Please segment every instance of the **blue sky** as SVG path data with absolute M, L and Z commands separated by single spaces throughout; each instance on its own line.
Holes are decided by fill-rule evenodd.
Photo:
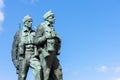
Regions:
M 21 27 L 23 26 L 22 21 L 23 17 L 28 14 L 32 16 L 33 20 L 33 29 L 42 22 L 43 22 L 43 17 L 42 19 L 43 14 L 49 10 L 51 10 L 55 13 L 56 21 L 54 25 L 57 32 L 61 37 L 62 40 L 61 55 L 58 57 L 62 66 L 63 74 L 63 79 L 66 80 L 116 80 L 120 80 L 120 1 L 118 0 L 70 0 L 68 1 L 62 0 L 17 0 L 0 0 L 0 45 L 1 43 L 0 52 L 1 53 L 0 60 L 0 80 L 17 80 L 17 76 L 15 72 L 15 68 L 11 60 L 11 52 L 13 37 L 15 33 L 18 29 L 18 23 L 21 23 Z M 30 70 L 27 79 L 28 80 L 34 80 L 31 69 Z

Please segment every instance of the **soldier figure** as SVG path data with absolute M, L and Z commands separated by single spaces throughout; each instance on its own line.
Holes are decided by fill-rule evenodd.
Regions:
M 36 80 L 41 80 L 40 71 L 41 73 L 41 66 L 39 58 L 39 54 L 38 56 L 36 49 L 36 45 L 34 43 L 35 32 L 36 31 L 32 30 L 32 18 L 28 15 L 24 17 L 23 20 L 24 25 L 23 30 L 20 30 L 15 34 L 13 43 L 12 52 L 12 60 L 17 70 L 18 76 L 18 80 L 26 80 L 27 73 L 29 69 L 30 66 L 32 68 L 35 79 Z
M 53 27 L 54 21 L 55 21 L 54 14 L 52 11 L 48 11 L 43 17 L 45 21 L 46 22 L 44 22 L 40 25 L 37 27 L 36 32 L 36 36 L 35 41 L 37 45 L 37 48 L 40 54 L 40 60 L 42 65 L 43 71 L 43 76 L 44 80 L 62 80 L 62 70 L 58 59 L 57 56 L 58 55 L 60 54 L 59 49 L 60 51 L 61 40 L 58 36 Z

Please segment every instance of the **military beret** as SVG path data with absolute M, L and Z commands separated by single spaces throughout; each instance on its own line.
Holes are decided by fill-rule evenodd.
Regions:
M 55 14 L 50 10 L 51 11 L 46 12 L 43 16 L 44 19 L 48 18 L 50 16 Z
M 23 23 L 27 21 L 28 20 L 32 20 L 32 17 L 28 15 L 26 15 L 23 19 Z

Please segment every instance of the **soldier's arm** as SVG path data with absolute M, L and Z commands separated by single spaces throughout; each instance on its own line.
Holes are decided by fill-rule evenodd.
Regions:
M 56 51 L 57 49 L 56 55 L 60 55 L 61 42 L 61 40 L 59 36 L 57 36 L 56 39 Z
M 47 38 L 46 37 L 44 33 L 44 29 L 42 25 L 41 25 L 37 28 L 36 32 L 36 36 L 35 41 L 36 44 L 41 44 L 45 42 Z

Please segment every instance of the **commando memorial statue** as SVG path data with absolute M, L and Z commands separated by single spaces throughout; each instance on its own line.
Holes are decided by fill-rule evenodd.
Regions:
M 61 41 L 60 37 L 59 37 L 54 28 L 55 18 L 54 13 L 51 11 L 47 11 L 43 16 L 44 22 L 39 25 L 34 31 L 32 28 L 32 17 L 31 17 L 28 15 L 26 15 L 23 19 L 23 23 L 24 25 L 22 30 L 18 30 L 14 36 L 14 38 L 12 46 L 12 60 L 14 65 L 16 69 L 16 73 L 18 74 L 18 80 L 26 80 L 27 74 L 30 66 L 31 70 L 32 69 L 34 77 L 35 80 L 63 80 L 62 71 L 62 69 L 58 59 L 57 56 L 60 55 Z

